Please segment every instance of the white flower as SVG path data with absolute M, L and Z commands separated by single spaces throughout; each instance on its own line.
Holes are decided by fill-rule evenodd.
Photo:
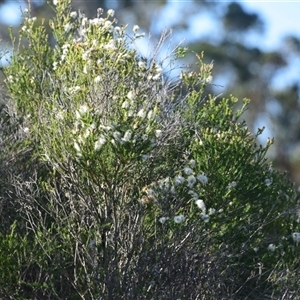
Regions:
M 114 40 L 110 40 L 104 47 L 105 49 L 110 50 L 116 50 L 117 48 L 115 44 Z
M 166 217 L 161 217 L 159 220 L 160 223 L 163 224 L 170 218 Z
M 67 34 L 72 28 L 72 24 L 68 23 L 64 25 L 64 29 Z
M 108 20 L 106 20 L 104 24 L 104 28 L 108 30 L 111 30 L 112 28 L 112 22 Z
M 176 223 L 180 223 L 184 221 L 185 221 L 185 216 L 181 214 L 182 215 L 175 216 L 174 219 L 175 224 Z
M 206 223 L 208 223 L 210 220 L 210 216 L 203 212 L 202 214 L 201 212 L 201 219 Z
M 117 25 L 114 29 L 114 32 L 117 34 L 121 35 L 122 33 L 122 31 L 120 27 L 118 26 Z
M 95 143 L 94 149 L 97 151 L 99 151 L 104 144 L 106 143 L 106 140 L 102 135 Z
M 205 80 L 206 83 L 211 83 L 213 79 L 213 78 L 210 74 Z
M 273 252 L 275 251 L 276 247 L 274 244 L 269 244 L 268 247 L 268 251 Z
M 127 130 L 125 133 L 123 138 L 122 139 L 123 142 L 127 142 L 131 139 L 132 135 L 132 131 L 131 130 Z
M 187 180 L 188 184 L 187 184 L 191 189 L 193 187 L 196 182 L 196 177 L 193 175 L 189 175 L 191 176 L 188 176 Z
M 156 130 L 155 133 L 156 138 L 157 138 L 161 137 L 162 133 L 162 130 Z
M 74 19 L 77 17 L 77 12 L 76 11 L 72 11 L 70 14 L 70 17 Z
M 95 83 L 99 83 L 101 80 L 102 79 L 101 76 L 96 76 L 98 77 L 95 77 L 94 81 Z
M 152 80 L 155 81 L 156 81 L 160 78 L 161 74 L 157 74 L 153 76 L 152 75 Z
M 189 175 L 193 174 L 193 170 L 190 168 L 189 167 L 185 167 L 184 169 L 184 173 L 187 175 Z
M 77 142 L 74 142 L 74 147 L 77 152 L 80 152 L 81 151 L 80 147 Z
M 197 200 L 195 202 L 198 207 L 205 213 L 206 211 L 206 207 L 204 201 L 201 199 Z
M 107 15 L 113 17 L 115 13 L 116 12 L 112 9 L 110 9 L 107 11 Z
M 197 174 L 197 178 L 200 183 L 205 184 L 208 182 L 208 177 L 203 173 L 198 175 Z
M 131 100 L 133 100 L 135 97 L 135 95 L 133 91 L 129 91 L 127 95 L 127 98 Z
M 69 88 L 69 92 L 70 94 L 74 94 L 78 93 L 81 89 L 81 87 L 79 86 L 74 86 L 76 87 L 71 87 Z
M 189 166 L 190 164 L 191 168 L 195 168 L 196 164 L 196 161 L 193 159 L 189 161 Z
M 91 50 L 90 52 L 89 50 L 87 51 L 86 51 L 82 54 L 82 58 L 83 60 L 87 60 L 90 55 Z
M 300 241 L 300 233 L 298 232 L 294 232 L 293 234 L 292 232 L 292 237 L 294 241 L 294 242 L 299 243 Z
M 91 25 L 101 25 L 103 21 L 103 18 L 93 18 L 95 19 L 90 19 L 89 22 Z
M 125 101 L 123 102 L 121 107 L 124 109 L 128 109 L 130 104 L 129 103 L 128 101 Z
M 175 176 L 174 180 L 174 184 L 177 185 L 178 185 L 182 184 L 185 180 L 185 178 L 180 175 L 176 175 L 178 176 Z
M 88 23 L 88 18 L 86 17 L 84 17 L 81 22 L 81 24 L 84 28 Z
M 144 62 L 143 61 L 139 61 L 138 64 L 139 68 L 143 70 L 144 68 L 145 70 L 146 66 Z
M 209 215 L 214 215 L 216 213 L 216 209 L 212 208 L 208 208 L 210 209 L 208 211 Z
M 56 6 L 58 4 L 58 0 L 54 0 L 52 1 L 54 6 Z
M 117 131 L 116 130 L 113 134 L 114 139 L 118 141 L 118 139 L 119 141 L 121 137 L 121 133 Z
M 153 117 L 153 113 L 154 115 L 153 110 L 150 110 L 147 115 L 148 120 L 151 120 Z
M 144 110 L 142 107 L 142 110 L 141 108 L 137 114 L 137 116 L 143 119 L 145 118 L 146 114 L 145 108 Z
M 139 30 L 139 26 L 138 25 L 134 25 L 133 28 L 133 32 L 135 33 Z
M 254 247 L 253 250 L 257 253 L 259 249 L 259 247 Z
M 265 184 L 266 186 L 270 186 L 271 185 L 273 181 L 271 177 L 271 180 L 270 178 L 266 178 L 268 179 L 265 179 Z

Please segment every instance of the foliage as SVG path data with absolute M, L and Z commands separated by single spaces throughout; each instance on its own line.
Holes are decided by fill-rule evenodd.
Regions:
M 3 112 L 5 144 L 1 158 L 2 168 L 7 176 L 1 180 L 1 221 L 7 212 L 14 211 L 11 222 L 2 222 L 0 251 L 2 275 L 0 295 L 14 299 L 38 298 L 67 299 L 255 299 L 269 296 L 279 300 L 288 295 L 300 300 L 297 288 L 298 264 L 297 249 L 300 237 L 297 215 L 298 193 L 284 175 L 274 170 L 265 157 L 272 141 L 265 146 L 257 145 L 257 137 L 262 131 L 253 136 L 240 118 L 247 108 L 248 100 L 241 102 L 233 97 L 222 99 L 212 96 L 205 97 L 205 87 L 210 84 L 212 65 L 203 63 L 203 55 L 197 55 L 199 72 L 183 70 L 178 78 L 171 78 L 172 67 L 187 50 L 178 48 L 171 52 L 168 67 L 156 55 L 146 58 L 140 57 L 135 47 L 136 40 L 143 37 L 136 25 L 132 35 L 126 35 L 125 26 L 117 26 L 113 10 L 97 11 L 97 18 L 89 19 L 79 12 L 71 11 L 70 1 L 59 1 L 55 9 L 56 16 L 49 22 L 55 41 L 55 48 L 51 47 L 45 24 L 30 16 L 26 11 L 19 41 L 15 42 L 11 65 L 5 69 L 7 90 L 11 100 Z M 236 112 L 233 108 L 238 102 L 242 108 Z M 159 53 L 161 43 L 154 52 Z M 23 39 L 29 47 L 23 47 Z

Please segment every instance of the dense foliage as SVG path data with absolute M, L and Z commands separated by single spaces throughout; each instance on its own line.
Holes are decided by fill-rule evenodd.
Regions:
M 89 19 L 79 12 L 71 11 L 69 0 L 64 0 L 54 6 L 55 16 L 49 23 L 55 40 L 53 48 L 44 23 L 25 13 L 19 41 L 13 37 L 14 49 L 10 66 L 5 68 L 7 95 L 6 105 L 1 110 L 2 130 L 1 134 L 0 229 L 0 296 L 9 299 L 265 299 L 300 299 L 297 282 L 299 258 L 297 254 L 300 238 L 297 208 L 299 194 L 285 176 L 274 170 L 264 157 L 273 140 L 263 146 L 257 145 L 257 136 L 250 135 L 242 116 L 248 105 L 247 99 L 241 102 L 235 98 L 223 99 L 205 95 L 205 87 L 210 84 L 212 65 L 203 64 L 203 55 L 197 55 L 199 72 L 183 70 L 177 78 L 169 76 L 187 50 L 177 47 L 164 62 L 159 59 L 160 43 L 151 57 L 141 58 L 135 47 L 136 40 L 143 37 L 136 25 L 131 35 L 126 35 L 126 26 L 117 26 L 113 10 L 97 11 L 97 18 Z M 232 109 L 237 105 L 241 106 L 239 110 Z

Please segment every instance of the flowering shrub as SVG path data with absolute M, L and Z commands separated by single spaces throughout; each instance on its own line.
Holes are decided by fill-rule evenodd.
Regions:
M 173 79 L 167 74 L 173 64 L 187 51 L 178 47 L 169 59 L 170 64 L 166 69 L 157 56 L 142 58 L 134 47 L 136 39 L 144 37 L 135 25 L 130 36 L 126 34 L 126 26 L 118 26 L 113 10 L 103 11 L 99 8 L 96 19 L 88 19 L 80 12 L 71 11 L 69 0 L 59 1 L 53 7 L 57 15 L 49 22 L 52 36 L 48 36 L 45 23 L 39 23 L 26 11 L 20 33 L 20 42 L 15 44 L 10 66 L 5 69 L 7 91 L 11 100 L 2 111 L 3 131 L 1 162 L 4 175 L 1 180 L 1 217 L 0 268 L 5 271 L 0 279 L 0 296 L 16 298 L 90 299 L 251 299 L 259 295 L 281 298 L 288 294 L 295 299 L 300 297 L 297 293 L 299 226 L 297 215 L 298 193 L 284 175 L 273 170 L 265 155 L 272 142 L 263 147 L 258 145 L 256 139 L 261 130 L 254 137 L 240 119 L 248 104 L 247 99 L 240 103 L 236 98 L 222 99 L 204 95 L 205 86 L 211 82 L 211 65 L 204 64 L 202 55 L 198 56 L 199 72 L 182 71 L 178 78 Z M 12 212 L 10 220 L 5 220 L 6 212 Z M 19 259 L 12 261 L 10 252 Z M 237 103 L 242 107 L 238 110 L 233 110 Z

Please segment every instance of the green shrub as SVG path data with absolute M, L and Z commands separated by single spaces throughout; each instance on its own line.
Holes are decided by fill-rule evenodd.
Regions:
M 300 299 L 297 289 L 298 263 L 297 251 L 299 234 L 297 215 L 298 193 L 284 175 L 274 170 L 264 156 L 273 141 L 269 140 L 266 146 L 257 145 L 257 137 L 263 130 L 252 136 L 241 117 L 248 105 L 248 100 L 222 99 L 204 94 L 205 86 L 210 83 L 212 65 L 204 64 L 202 55 L 198 55 L 199 72 L 182 71 L 177 79 L 169 76 L 186 50 L 178 47 L 164 61 L 156 54 L 145 59 L 140 57 L 134 42 L 143 36 L 135 25 L 132 36 L 126 34 L 125 26 L 118 27 L 112 9 L 105 14 L 99 8 L 97 18 L 89 20 L 81 12 L 71 12 L 70 1 L 60 1 L 55 8 L 56 16 L 49 22 L 51 36 L 44 22 L 38 22 L 26 11 L 19 41 L 15 42 L 11 65 L 5 69 L 7 90 L 13 104 L 7 105 L 6 128 L 18 127 L 18 131 L 9 131 L 14 142 L 4 147 L 1 163 L 10 176 L 1 182 L 2 217 L 11 205 L 15 208 L 13 228 L 2 232 L 3 240 L 0 245 L 1 265 L 10 282 L 0 289 L 0 295 L 8 295 L 12 298 L 92 299 L 263 299 L 268 296 L 277 299 L 290 295 L 295 299 Z M 8 253 L 16 254 L 18 258 L 15 262 Z M 241 110 L 233 110 L 238 102 Z M 159 53 L 160 45 L 153 53 Z

